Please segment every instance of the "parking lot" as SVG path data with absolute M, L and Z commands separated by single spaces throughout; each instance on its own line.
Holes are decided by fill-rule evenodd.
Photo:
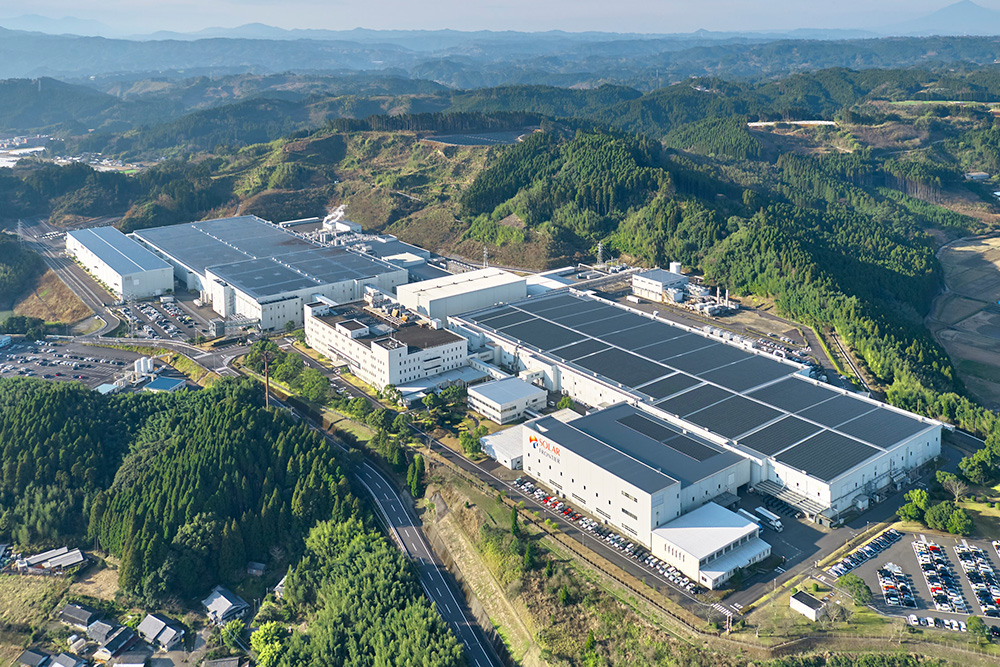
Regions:
M 150 339 L 168 339 L 186 341 L 200 334 L 204 335 L 208 331 L 203 327 L 199 327 L 196 320 L 177 302 L 158 302 L 148 301 L 134 303 L 116 308 L 116 314 L 129 325 L 129 331 L 132 336 Z
M 960 632 L 970 613 L 982 617 L 995 633 L 1000 633 L 1000 594 L 997 576 L 998 553 L 994 544 L 984 540 L 973 540 L 952 536 L 927 535 L 902 532 L 898 538 L 849 570 L 863 579 L 872 590 L 875 597 L 874 607 L 884 614 L 909 618 L 911 623 Z M 888 573 L 896 589 L 884 589 Z
M 91 388 L 113 381 L 116 375 L 124 373 L 140 355 L 127 351 L 83 345 L 74 341 L 45 341 L 21 342 L 0 350 L 0 377 L 33 377 L 56 381 L 79 381 Z

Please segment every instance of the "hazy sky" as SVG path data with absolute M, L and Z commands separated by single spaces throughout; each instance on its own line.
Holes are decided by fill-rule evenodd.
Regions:
M 161 29 L 189 32 L 213 26 L 232 27 L 256 21 L 286 28 L 348 29 L 357 27 L 395 29 L 507 29 L 531 31 L 552 29 L 651 32 L 688 32 L 702 28 L 713 30 L 780 30 L 804 27 L 819 28 L 869 28 L 898 22 L 949 5 L 951 0 L 697 0 L 483 0 L 309 0 L 119 0 L 0 0 L 0 17 L 16 17 L 28 13 L 57 18 L 68 16 L 97 20 L 121 31 L 150 32 Z M 1000 0 L 979 0 L 980 5 L 1000 10 Z

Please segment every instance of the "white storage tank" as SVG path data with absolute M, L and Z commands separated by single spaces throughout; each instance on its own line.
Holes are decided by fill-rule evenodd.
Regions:
M 680 262 L 669 262 L 669 271 L 672 273 L 681 274 L 682 272 L 681 270 L 682 266 Z

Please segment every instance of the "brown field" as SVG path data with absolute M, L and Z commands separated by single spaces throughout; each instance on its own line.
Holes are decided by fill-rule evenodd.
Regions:
M 81 595 L 113 601 L 119 589 L 118 582 L 118 573 L 117 569 L 104 568 L 98 569 L 93 565 L 86 574 L 70 586 L 69 593 L 76 595 Z
M 1000 287 L 1000 238 L 979 238 L 958 242 L 941 250 L 938 255 L 944 270 L 947 290 L 938 297 L 927 320 L 927 326 L 935 337 L 946 349 L 961 378 L 970 390 L 987 405 L 994 408 L 1000 407 Z
M 60 322 L 72 324 L 92 315 L 93 311 L 82 302 L 62 281 L 52 270 L 48 270 L 39 279 L 34 289 L 30 292 L 24 295 L 14 308 L 15 314 L 32 317 L 37 317 L 49 322 Z

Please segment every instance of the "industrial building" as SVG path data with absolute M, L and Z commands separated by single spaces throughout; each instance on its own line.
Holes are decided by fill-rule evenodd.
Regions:
M 399 286 L 396 291 L 399 302 L 405 307 L 434 319 L 444 322 L 450 316 L 499 304 L 523 299 L 527 294 L 526 282 L 524 278 L 503 270 L 491 268 L 477 270 Z
M 253 216 L 242 216 L 136 231 L 134 237 L 173 267 L 176 278 L 190 290 L 199 290 L 204 301 L 223 317 L 242 319 L 267 331 L 283 328 L 289 321 L 297 326 L 303 323 L 303 304 L 322 296 L 342 303 L 362 299 L 366 285 L 390 292 L 409 279 L 406 269 L 349 248 L 323 246 L 279 226 Z
M 353 373 L 370 386 L 381 389 L 391 384 L 397 386 L 465 367 L 468 360 L 468 345 L 466 339 L 446 329 L 436 328 L 429 320 L 419 324 L 416 318 L 401 313 L 405 318 L 397 316 L 370 303 L 362 301 L 339 306 L 324 302 L 311 303 L 305 306 L 305 336 L 308 345 L 327 357 L 346 361 Z
M 790 597 L 789 604 L 790 608 L 813 621 L 817 621 L 824 614 L 826 607 L 825 603 L 804 591 L 798 591 Z
M 756 491 L 777 497 L 822 524 L 834 524 L 850 508 L 863 509 L 904 482 L 912 470 L 940 455 L 942 423 L 891 407 L 875 400 L 808 379 L 806 366 L 705 335 L 703 331 L 677 324 L 574 290 L 561 290 L 496 307 L 449 318 L 449 327 L 469 339 L 471 354 L 525 380 L 598 408 L 622 402 L 638 404 L 679 430 L 740 457 L 750 466 L 747 481 Z
M 124 301 L 158 296 L 173 290 L 174 284 L 173 270 L 169 264 L 113 227 L 103 227 L 70 231 L 66 237 L 66 250 L 88 271 L 112 293 Z
M 659 268 L 632 274 L 631 279 L 633 295 L 655 302 L 672 301 L 678 300 L 670 294 L 671 290 L 683 290 L 688 284 L 688 277 L 679 272 L 680 268 L 678 263 L 675 267 L 677 271 L 669 271 Z
M 495 460 L 509 470 L 519 470 L 523 468 L 523 426 L 518 425 L 480 438 L 480 443 L 484 454 Z
M 527 411 L 537 411 L 545 408 L 547 397 L 547 390 L 512 377 L 477 385 L 468 389 L 468 403 L 471 408 L 485 417 L 499 424 L 508 424 L 522 418 Z
M 525 472 L 557 493 L 647 547 L 651 546 L 653 530 L 716 498 L 734 498 L 738 488 L 747 484 L 750 478 L 750 462 L 746 458 L 716 445 L 704 438 L 671 425 L 639 406 L 623 403 L 565 422 L 552 416 L 535 419 L 522 426 L 523 463 Z
M 759 525 L 712 502 L 710 502 L 652 531 L 651 553 L 677 568 L 692 580 L 709 589 L 715 589 L 728 580 L 740 569 L 762 561 L 771 555 L 771 546 L 761 539 Z

